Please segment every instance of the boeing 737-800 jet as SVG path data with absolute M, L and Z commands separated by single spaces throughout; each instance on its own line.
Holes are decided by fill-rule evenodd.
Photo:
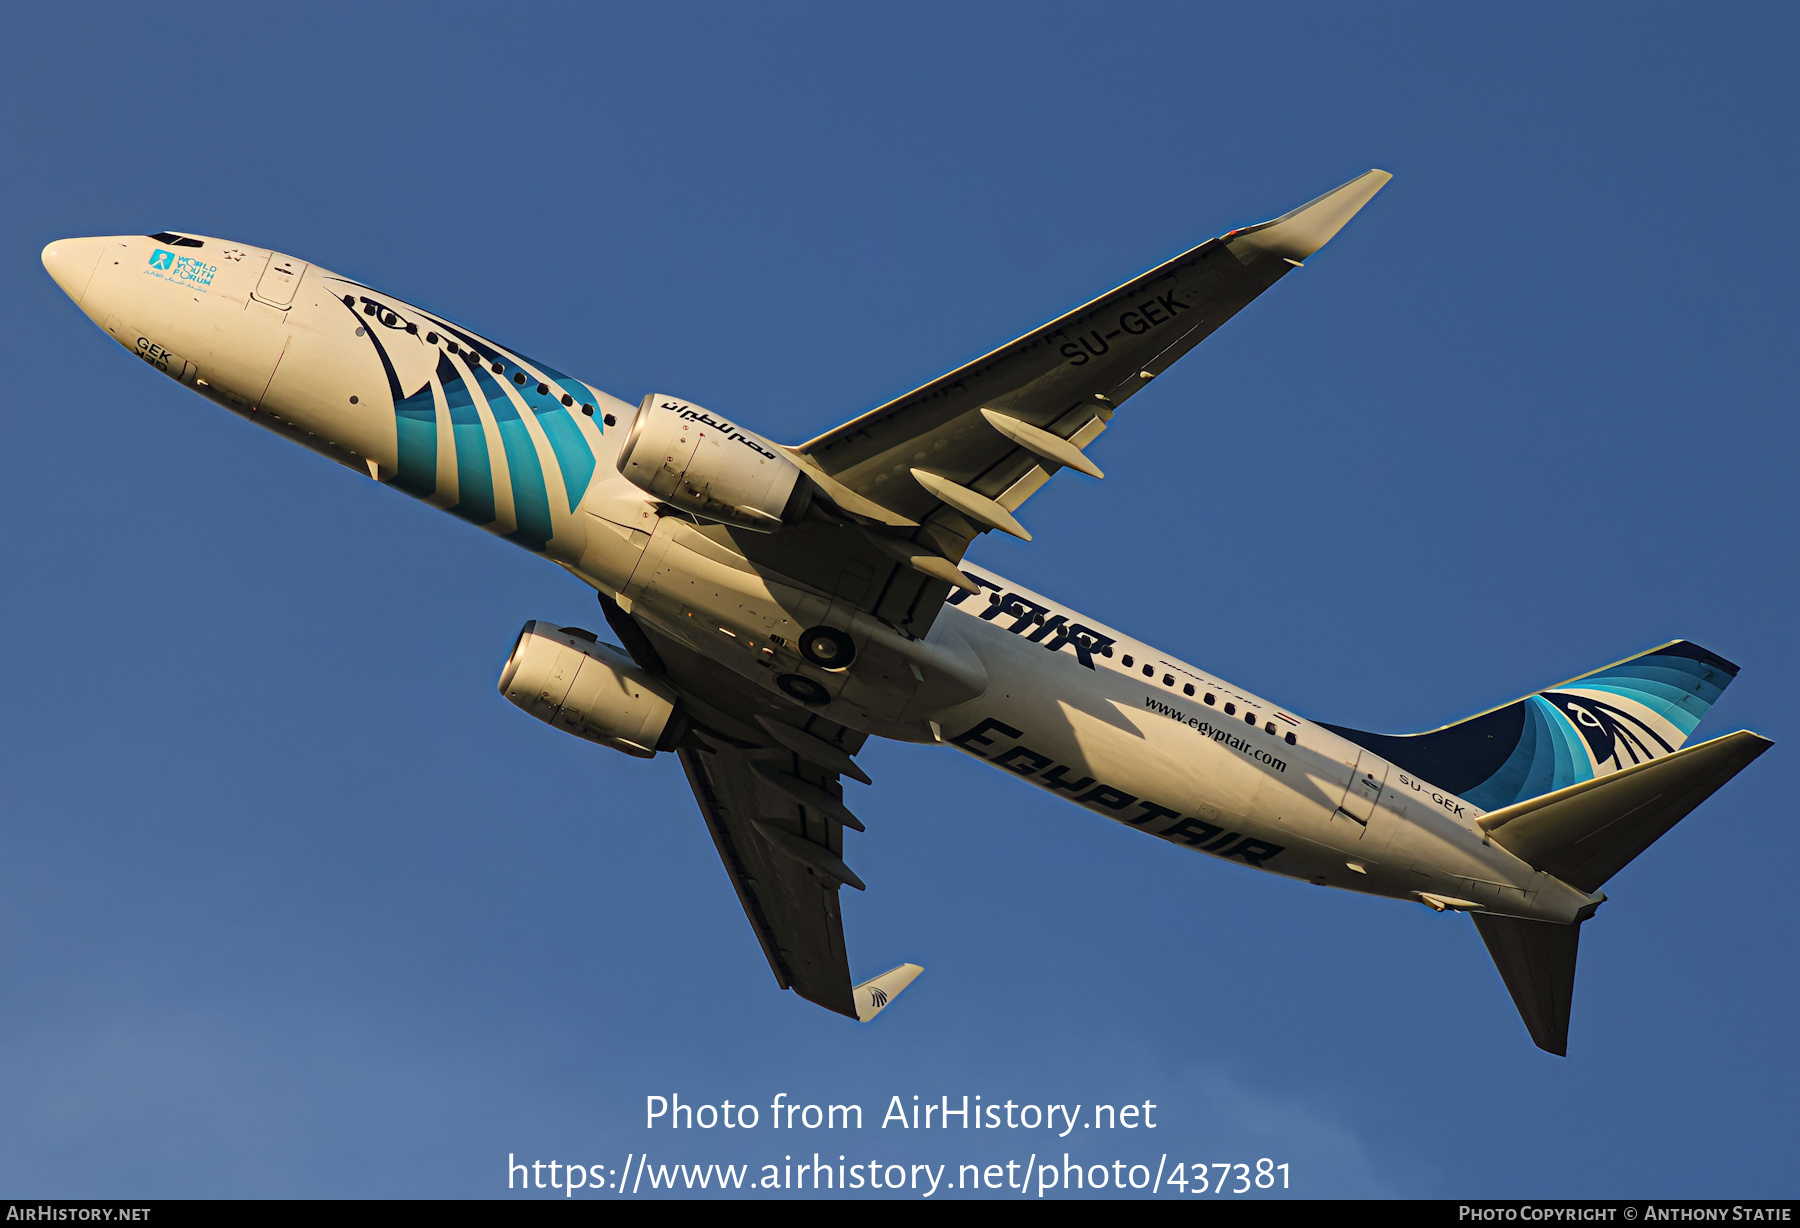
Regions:
M 548 725 L 636 757 L 675 752 L 777 984 L 842 1015 L 869 1021 L 919 973 L 911 963 L 857 985 L 850 975 L 839 910 L 840 887 L 865 887 L 846 859 L 844 829 L 864 830 L 844 799 L 843 777 L 870 783 L 854 758 L 870 735 L 953 747 L 1125 826 L 1239 866 L 1471 915 L 1538 1046 L 1565 1053 L 1579 930 L 1603 901 L 1602 884 L 1771 744 L 1750 731 L 1683 748 L 1738 668 L 1705 648 L 1679 640 L 1433 732 L 1392 737 L 1316 722 L 969 562 L 967 548 L 989 529 L 1031 540 L 1018 512 L 1061 469 L 1102 477 L 1088 451 L 1133 395 L 1323 246 L 1390 180 L 1375 169 L 1277 219 L 1216 237 L 939 379 L 795 447 L 776 444 L 728 414 L 660 393 L 633 404 L 390 295 L 282 252 L 184 232 L 57 240 L 41 256 L 53 279 L 107 335 L 159 371 L 241 416 L 538 553 L 593 587 L 617 648 L 585 629 L 526 622 L 498 681 L 505 698 Z

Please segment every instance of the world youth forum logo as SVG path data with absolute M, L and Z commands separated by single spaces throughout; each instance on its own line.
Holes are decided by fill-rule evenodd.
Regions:
M 178 256 L 173 251 L 158 248 L 153 250 L 149 258 L 149 269 L 153 275 L 166 280 L 178 280 L 204 292 L 209 288 L 218 267 L 187 256 Z

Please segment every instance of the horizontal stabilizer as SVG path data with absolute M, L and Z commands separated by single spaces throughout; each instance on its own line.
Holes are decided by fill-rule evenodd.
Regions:
M 1553 1055 L 1566 1056 L 1580 924 L 1567 925 L 1474 913 L 1472 917 L 1535 1044 Z
M 899 966 L 854 988 L 854 997 L 858 1020 L 865 1023 L 871 1021 L 905 989 L 924 970 L 919 965 L 907 963 Z
M 1754 733 L 1741 731 L 1487 814 L 1477 823 L 1496 843 L 1535 868 L 1552 875 L 1585 892 L 1593 892 L 1769 747 L 1773 743 Z

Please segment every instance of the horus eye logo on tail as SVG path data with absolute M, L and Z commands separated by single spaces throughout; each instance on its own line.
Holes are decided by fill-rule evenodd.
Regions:
M 1671 753 L 1675 749 L 1644 720 L 1619 707 L 1588 696 L 1550 691 L 1541 695 L 1566 717 L 1586 742 L 1596 768 L 1603 770 L 1616 770 Z
M 879 1009 L 886 1006 L 890 999 L 888 994 L 882 989 L 878 987 L 875 987 L 870 990 L 872 1003 L 875 1008 Z

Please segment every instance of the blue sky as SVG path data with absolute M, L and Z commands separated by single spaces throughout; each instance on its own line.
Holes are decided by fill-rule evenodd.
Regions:
M 9 685 L 0 713 L 0 1191 L 9 1196 L 504 1194 L 505 1159 L 765 1161 L 798 1151 L 953 1164 L 1067 1150 L 1094 1161 L 1273 1159 L 1311 1196 L 1792 1196 L 1796 1057 L 1792 697 L 1795 693 L 1795 12 L 1790 6 L 1036 5 L 54 7 L 15 12 L 0 64 L 11 446 L 0 452 Z M 776 991 L 673 760 L 637 763 L 535 725 L 494 693 L 499 667 L 525 619 L 599 625 L 591 594 L 553 566 L 235 420 L 110 346 L 41 271 L 38 248 L 65 235 L 192 229 L 288 250 L 452 316 L 628 399 L 673 391 L 793 442 L 861 413 L 1209 236 L 1273 216 L 1375 165 L 1397 178 L 1334 243 L 1138 397 L 1095 450 L 1105 482 L 1065 477 L 1026 509 L 1035 543 L 984 539 L 973 558 L 1315 718 L 1390 732 L 1432 727 L 1679 636 L 1744 666 L 1700 734 L 1754 727 L 1777 747 L 1607 886 L 1612 901 L 1584 931 L 1569 1059 L 1535 1051 L 1467 920 L 1280 881 L 1146 840 L 941 749 L 872 745 L 854 864 L 871 889 L 844 902 L 854 972 L 915 960 L 928 972 L 876 1026 L 861 1028 Z M 1097 1141 L 935 1134 L 646 1133 L 645 1095 L 766 1104 L 777 1094 L 880 1108 L 895 1094 L 1044 1103 L 1157 1102 L 1158 1130 Z

